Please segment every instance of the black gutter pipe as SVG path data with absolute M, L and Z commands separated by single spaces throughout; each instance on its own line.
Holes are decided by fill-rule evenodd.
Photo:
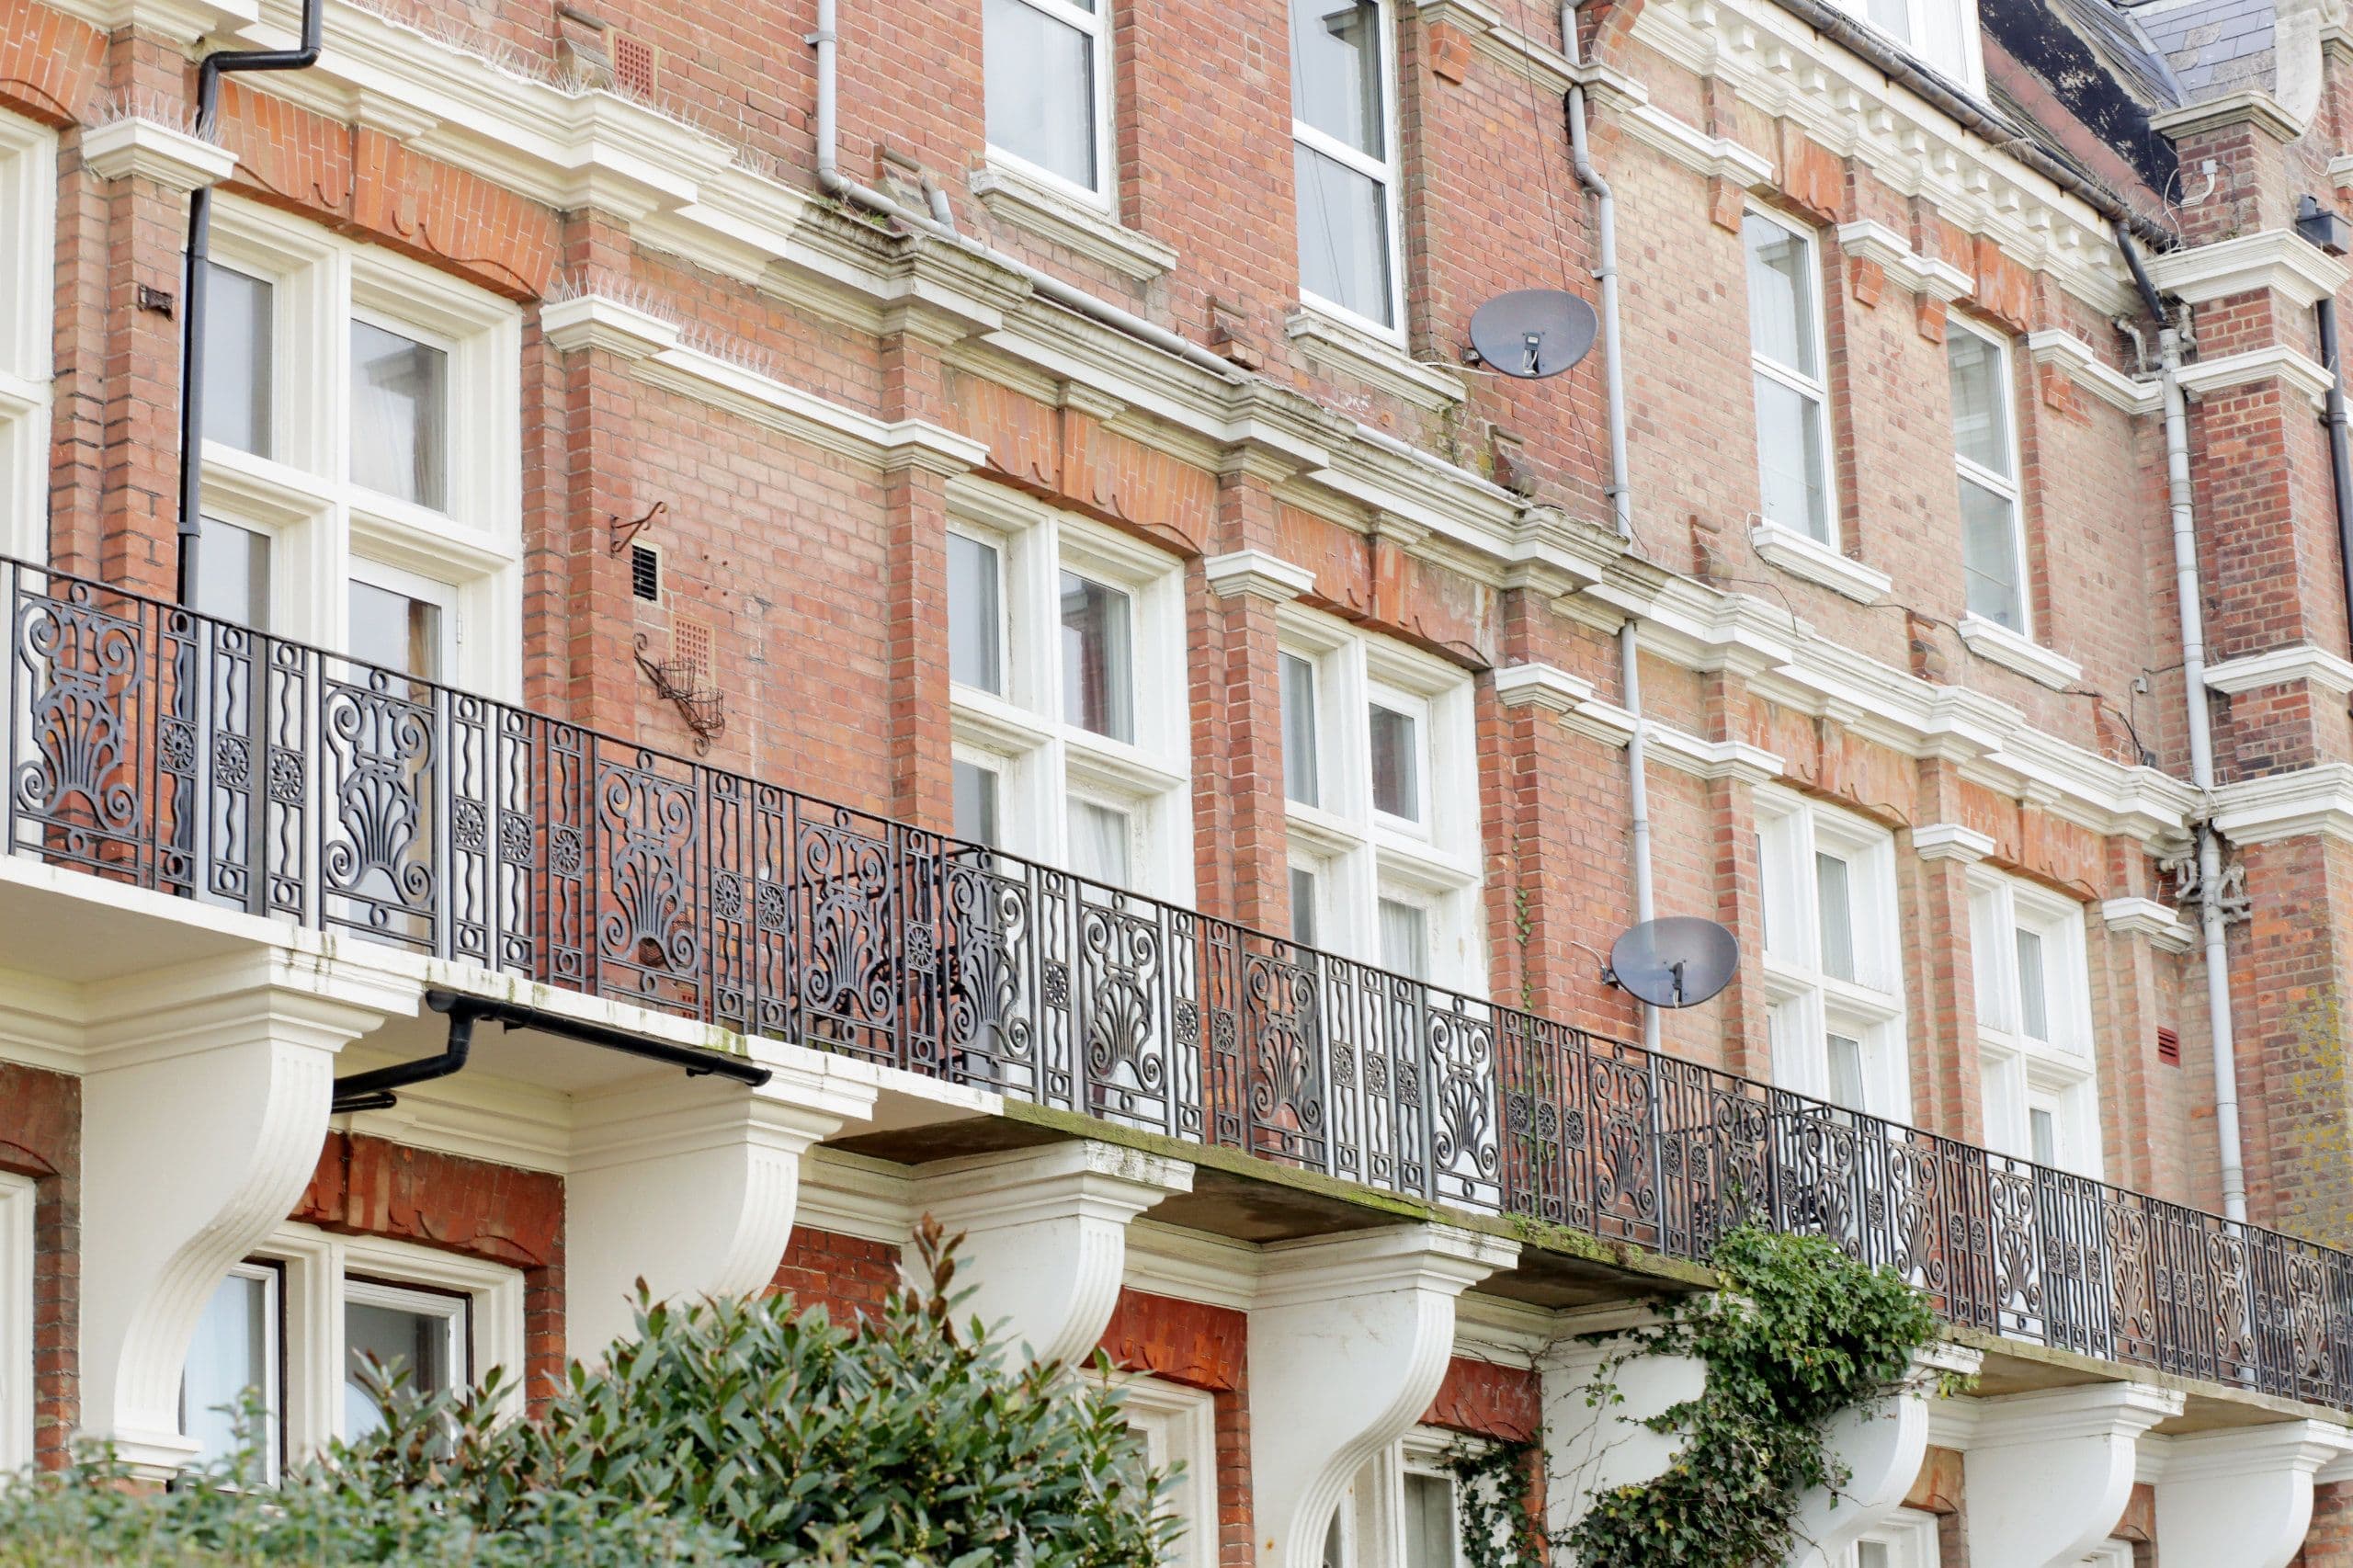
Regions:
M 2121 217 L 2111 220 L 2116 241 L 2128 267 L 2137 290 L 2150 315 L 2161 329 L 2169 323 L 2159 294 L 2148 273 L 2133 240 L 2133 231 Z
M 438 991 L 427 994 L 428 1006 L 450 1017 L 449 1047 L 439 1055 L 361 1073 L 335 1081 L 334 1112 L 387 1108 L 397 1100 L 392 1089 L 452 1075 L 466 1066 L 474 1024 L 486 1018 L 509 1029 L 527 1028 L 575 1040 L 629 1055 L 682 1068 L 690 1076 L 719 1075 L 753 1087 L 767 1083 L 773 1072 L 755 1063 L 699 1048 L 676 1045 L 521 1005 Z
M 212 191 L 201 185 L 191 192 L 182 296 L 180 448 L 177 599 L 188 606 L 194 591 L 201 526 L 201 457 L 203 355 Z M 301 45 L 297 49 L 214 52 L 200 62 L 198 90 L 198 133 L 210 137 L 217 124 L 222 76 L 231 73 L 289 72 L 314 65 L 323 47 L 324 0 L 303 0 Z
M 2326 415 L 2340 557 L 2348 619 L 2348 632 L 2353 634 L 2353 450 L 2348 450 L 2347 409 L 2338 337 L 2336 300 L 2324 296 L 2315 305 L 2318 347 L 2330 377 L 2326 390 Z

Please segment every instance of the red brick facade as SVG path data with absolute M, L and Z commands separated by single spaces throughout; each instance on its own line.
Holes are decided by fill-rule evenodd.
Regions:
M 51 1468 L 64 1461 L 80 1408 L 78 1372 L 80 1244 L 80 1083 L 69 1076 L 0 1062 L 0 1169 L 35 1179 L 34 1261 L 35 1451 L 38 1463 Z
M 775 1292 L 790 1295 L 799 1307 L 822 1307 L 836 1324 L 851 1324 L 862 1317 L 877 1316 L 900 1281 L 900 1249 L 887 1244 L 796 1225 L 770 1288 Z
M 1247 1366 L 1248 1320 L 1246 1312 L 1164 1297 L 1123 1288 L 1099 1346 L 1116 1368 L 1211 1392 L 1214 1425 L 1220 1562 L 1223 1568 L 1245 1568 L 1256 1561 L 1253 1534 Z

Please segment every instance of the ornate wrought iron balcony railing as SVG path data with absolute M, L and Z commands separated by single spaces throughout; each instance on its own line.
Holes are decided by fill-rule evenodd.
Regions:
M 1527 1216 L 1689 1259 L 1741 1216 L 1834 1236 L 1859 1257 L 1896 1267 L 1928 1290 L 1951 1322 L 2134 1365 L 2353 1409 L 2353 1259 L 2343 1253 L 1851 1112 L 870 814 L 22 562 L 0 562 L 7 594 L 5 850 L 94 874 L 842 1052 L 1480 1212 Z

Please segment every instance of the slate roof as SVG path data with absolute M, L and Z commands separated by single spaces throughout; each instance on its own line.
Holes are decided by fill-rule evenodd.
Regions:
M 2200 99 L 2247 87 L 2268 87 L 2273 82 L 2274 6 L 2271 0 L 2123 0 L 2122 10 L 2140 27 L 2166 62 L 2186 99 Z

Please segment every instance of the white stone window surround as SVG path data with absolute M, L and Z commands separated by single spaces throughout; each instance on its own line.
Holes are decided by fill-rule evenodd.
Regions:
M 1111 0 L 1097 0 L 1092 8 L 1065 0 L 1003 0 L 1004 4 L 1020 6 L 1085 39 L 1093 89 L 1090 114 L 1093 142 L 1090 152 L 1097 180 L 1092 187 L 1068 178 L 990 141 L 985 155 L 989 166 L 1008 170 L 1019 179 L 1108 217 L 1113 215 L 1118 181 L 1113 119 L 1114 116 Z
M 1459 1503 L 1454 1500 L 1457 1483 L 1448 1468 L 1448 1458 L 1466 1443 L 1459 1433 L 1419 1426 L 1368 1460 L 1343 1494 L 1335 1518 L 1342 1568 L 1463 1568 L 1465 1558 L 1461 1540 Z M 1409 1539 L 1406 1492 L 1409 1480 L 1443 1482 L 1448 1491 L 1452 1522 L 1446 1533 L 1449 1549 L 1447 1559 L 1429 1562 L 1427 1553 L 1415 1553 Z
M 1472 680 L 1455 666 L 1388 638 L 1366 634 L 1336 618 L 1291 602 L 1277 608 L 1279 648 L 1312 664 L 1314 671 L 1318 801 L 1313 804 L 1285 798 L 1291 865 L 1315 874 L 1318 901 L 1315 922 L 1319 948 L 1368 963 L 1381 963 L 1379 904 L 1383 899 L 1416 907 L 1425 914 L 1430 982 L 1476 995 L 1483 990 L 1487 958 L 1481 882 L 1479 804 Z M 1392 815 L 1373 805 L 1369 710 L 1375 702 L 1415 719 L 1419 821 Z
M 1216 1568 L 1220 1551 L 1214 1397 L 1210 1392 L 1138 1373 L 1120 1380 L 1115 1384 L 1127 1424 L 1143 1437 L 1149 1464 L 1161 1470 L 1181 1460 L 1183 1471 L 1161 1499 L 1163 1511 L 1182 1522 L 1183 1532 L 1161 1562 L 1161 1568 Z
M 2084 910 L 2075 900 L 1981 866 L 1969 871 L 1972 948 L 1987 1147 L 2020 1159 L 2033 1159 L 2035 1113 L 2049 1115 L 2056 1167 L 2097 1179 L 2103 1167 Z M 2040 954 L 2043 996 L 2041 1038 L 2038 1038 L 2021 1004 L 2020 934 L 2030 935 Z
M 1814 536 L 1804 518 L 1777 518 L 1759 511 L 1758 519 L 1824 546 L 1834 555 L 1843 549 L 1833 410 L 1829 391 L 1826 322 L 1827 294 L 1824 282 L 1823 244 L 1818 231 L 1754 199 L 1744 205 L 1744 230 L 1750 220 L 1769 223 L 1802 242 L 1808 273 L 1803 284 L 1812 296 L 1810 347 L 1820 373 L 1809 375 L 1800 367 L 1787 364 L 1756 349 L 1753 320 L 1750 329 L 1752 375 L 1767 377 L 1813 403 L 1819 411 L 1816 460 L 1822 465 L 1823 533 Z M 1747 240 L 1743 234 L 1744 275 L 1747 265 Z M 1755 300 L 1745 292 L 1744 299 L 1753 312 Z
M 271 285 L 269 456 L 256 455 L 210 438 L 203 443 L 205 517 L 255 531 L 270 540 L 270 631 L 334 649 L 347 644 L 348 582 L 372 562 L 445 587 L 450 655 L 442 680 L 506 700 L 519 696 L 521 538 L 520 309 L 426 267 L 252 203 L 224 198 L 215 206 L 212 261 Z M 444 506 L 438 509 L 379 494 L 351 481 L 350 322 L 382 326 L 448 354 Z
M 1184 632 L 1183 568 L 1176 558 L 1100 525 L 992 485 L 964 484 L 952 490 L 950 531 L 987 545 L 998 553 L 1001 694 L 951 681 L 951 722 L 956 758 L 997 774 L 999 848 L 1059 866 L 1072 866 L 1069 800 L 1078 799 L 1130 812 L 1132 831 L 1128 847 L 1131 891 L 1189 904 L 1193 890 L 1190 781 L 1190 695 Z M 1064 719 L 1059 579 L 1064 569 L 1129 595 L 1133 743 L 1114 740 Z
M 1759 785 L 1755 793 L 1765 933 L 1759 967 L 1768 1005 L 1776 1084 L 1825 1101 L 1838 1098 L 1828 1038 L 1835 1033 L 1859 1045 L 1863 1104 L 1854 1108 L 1894 1121 L 1912 1121 L 1902 965 L 1901 915 L 1896 888 L 1893 835 L 1864 819 L 1779 787 Z M 1846 864 L 1852 978 L 1840 977 L 1825 948 L 1822 927 L 1822 869 L 1818 857 L 1827 855 Z
M 25 1469 L 33 1461 L 36 1413 L 34 1335 L 36 1253 L 34 1215 L 37 1188 L 32 1177 L 0 1171 L 0 1477 Z
M 52 374 L 52 333 L 57 140 L 54 131 L 14 115 L 0 111 L 0 553 L 37 562 L 48 560 L 49 435 Z
M 1866 1533 L 1856 1544 L 1846 1549 L 1835 1568 L 1940 1568 L 1941 1562 L 1938 1517 L 1932 1514 L 1908 1508 L 1899 1509 L 1890 1520 Z
M 2006 505 L 2019 626 L 2008 629 L 1968 608 L 1964 593 L 1964 619 L 1980 622 L 1988 631 L 2009 633 L 2015 640 L 2031 642 L 2036 632 L 2031 576 L 2024 519 L 2024 494 L 2013 345 L 2006 336 L 1978 326 L 1955 313 L 1948 318 L 1948 338 L 1961 335 L 1990 348 L 1994 353 L 1993 383 L 2003 427 L 2006 473 L 1991 469 L 1962 452 L 1956 429 L 1955 460 L 1958 480 L 1998 498 Z M 1961 545 L 1966 550 L 1965 531 Z
M 519 1414 L 526 1363 L 523 1276 L 517 1268 L 413 1244 L 374 1236 L 337 1234 L 290 1221 L 250 1256 L 254 1259 L 283 1269 L 282 1353 L 279 1363 L 286 1384 L 278 1393 L 289 1455 L 315 1453 L 333 1438 L 344 1435 L 345 1313 L 350 1286 L 391 1286 L 460 1297 L 465 1304 L 464 1372 L 475 1382 L 492 1367 L 504 1368 L 512 1398 L 505 1408 Z
M 1390 0 L 1351 0 L 1378 11 L 1379 60 L 1377 76 L 1381 94 L 1383 158 L 1375 158 L 1307 122 L 1294 112 L 1292 126 L 1293 143 L 1331 159 L 1379 186 L 1387 248 L 1388 321 L 1372 318 L 1301 286 L 1302 307 L 1402 349 L 1405 345 L 1405 250 L 1403 233 L 1402 176 L 1397 80 L 1396 6 Z

